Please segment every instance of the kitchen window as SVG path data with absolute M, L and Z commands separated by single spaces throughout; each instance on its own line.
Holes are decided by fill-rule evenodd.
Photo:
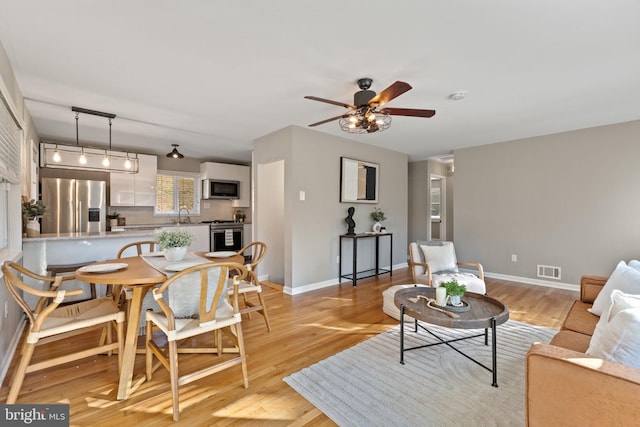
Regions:
M 188 210 L 190 215 L 200 215 L 200 197 L 199 174 L 170 171 L 158 171 L 156 178 L 156 198 L 155 215 L 178 215 L 180 210 L 184 209 Z

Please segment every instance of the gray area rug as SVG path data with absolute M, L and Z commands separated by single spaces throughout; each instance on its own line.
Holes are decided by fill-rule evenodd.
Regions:
M 497 328 L 498 388 L 491 387 L 492 378 L 491 373 L 444 345 L 405 352 L 405 365 L 399 364 L 399 325 L 370 339 L 286 377 L 283 380 L 340 426 L 525 426 L 524 380 L 525 355 L 533 342 L 548 342 L 557 331 L 510 320 Z M 482 336 L 452 344 L 491 368 L 491 346 L 485 346 Z M 416 335 L 408 323 L 405 327 L 405 348 L 436 341 L 422 330 Z M 429 329 L 445 339 L 475 334 L 479 330 L 455 330 L 428 325 Z

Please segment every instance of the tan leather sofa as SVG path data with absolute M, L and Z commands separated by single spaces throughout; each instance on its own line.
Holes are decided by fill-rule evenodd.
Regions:
M 554 336 L 550 344 L 533 344 L 526 357 L 526 426 L 623 426 L 640 425 L 640 369 L 585 355 L 591 337 L 599 318 L 588 311 L 608 278 L 597 276 L 582 276 L 581 281 L 581 290 L 580 299 L 574 302 L 562 325 L 560 332 Z

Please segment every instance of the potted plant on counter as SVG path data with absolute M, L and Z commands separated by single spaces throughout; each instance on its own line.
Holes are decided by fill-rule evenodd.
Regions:
M 114 211 L 114 212 L 109 213 L 106 215 L 110 227 L 117 227 L 118 225 L 118 223 L 119 213 Z
M 40 218 L 46 213 L 47 209 L 41 200 L 35 200 L 33 199 L 29 200 L 27 196 L 22 196 L 22 214 L 25 231 L 28 237 L 32 237 L 40 235 L 40 224 L 37 219 Z
M 168 261 L 179 261 L 183 259 L 186 254 L 188 246 L 192 244 L 195 240 L 195 236 L 188 231 L 178 228 L 171 230 L 161 230 L 156 233 L 156 240 L 161 249 L 164 251 L 165 257 Z

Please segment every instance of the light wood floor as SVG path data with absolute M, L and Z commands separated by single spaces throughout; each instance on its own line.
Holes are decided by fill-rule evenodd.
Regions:
M 392 281 L 388 275 L 360 281 L 355 289 L 348 283 L 297 296 L 289 296 L 267 286 L 264 291 L 272 325 L 272 332 L 268 333 L 260 315 L 254 314 L 243 322 L 248 359 L 250 388 L 243 389 L 239 367 L 210 376 L 180 388 L 180 421 L 173 424 L 171 416 L 171 397 L 167 372 L 162 369 L 156 372 L 152 381 L 141 385 L 127 401 L 116 401 L 117 357 L 98 356 L 28 375 L 17 403 L 70 403 L 71 426 L 169 426 L 173 425 L 196 426 L 236 426 L 240 425 L 273 426 L 333 426 L 333 422 L 282 381 L 284 377 L 375 335 L 397 324 L 395 320 L 383 314 L 381 293 L 391 285 L 410 282 L 407 269 L 394 271 Z M 488 294 L 503 301 L 509 306 L 512 319 L 557 329 L 578 293 L 487 278 Z M 195 356 L 179 365 L 185 370 L 202 365 L 202 356 Z M 0 392 L 0 401 L 6 401 L 8 378 L 12 377 L 16 356 Z M 51 345 L 37 349 L 35 356 L 62 350 Z M 140 354 L 136 363 L 136 374 L 143 373 L 144 357 Z M 79 345 L 83 339 L 98 339 L 96 334 L 87 334 L 78 340 Z

